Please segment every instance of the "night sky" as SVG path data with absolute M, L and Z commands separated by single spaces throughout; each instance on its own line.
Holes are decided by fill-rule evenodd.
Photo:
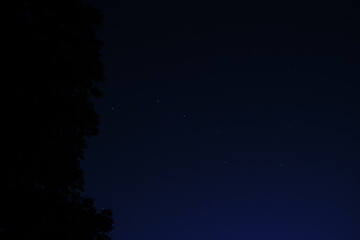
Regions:
M 191 5 L 170 3 L 161 5 L 90 0 L 88 2 L 103 12 L 104 20 L 98 34 L 104 45 L 102 51 L 107 80 L 100 86 L 105 96 L 94 104 L 101 119 L 100 134 L 90 139 L 85 161 L 81 162 L 85 171 L 87 195 L 96 199 L 96 206 L 114 209 L 115 228 L 111 235 L 119 240 L 141 240 L 145 239 L 168 240 L 336 240 L 360 240 L 360 93 L 360 74 L 359 69 L 360 43 L 359 4 L 312 4 L 272 5 L 268 4 L 218 5 Z

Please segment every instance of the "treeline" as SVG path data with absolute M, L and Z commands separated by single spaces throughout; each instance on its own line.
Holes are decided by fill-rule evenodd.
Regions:
M 1 170 L 0 239 L 35 239 L 39 240 L 46 239 L 78 240 L 111 239 L 108 235 L 113 225 L 111 210 L 96 210 L 92 199 L 84 196 L 84 177 L 79 165 L 86 145 L 87 138 L 97 134 L 99 119 L 91 101 L 102 96 L 97 86 L 103 79 L 104 74 L 99 52 L 101 44 L 96 35 L 96 31 L 101 22 L 101 14 L 96 9 L 86 6 L 79 0 L 11 0 L 6 11 L 10 14 L 3 33 L 4 44 L 3 59 L 3 96 L 5 96 L 5 105 L 2 116 L 5 121 L 4 125 L 3 144 L 4 149 Z

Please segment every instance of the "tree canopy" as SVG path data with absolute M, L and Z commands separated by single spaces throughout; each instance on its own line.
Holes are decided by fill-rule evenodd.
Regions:
M 101 22 L 101 12 L 86 5 L 79 0 L 15 0 L 10 3 L 9 9 L 10 17 L 4 35 L 7 50 L 6 60 L 6 89 L 10 96 L 7 100 L 7 107 L 5 111 L 6 127 L 11 132 L 6 138 L 9 154 L 1 170 L 2 199 L 0 219 L 0 239 L 111 239 L 108 235 L 113 226 L 112 213 L 109 209 L 99 211 L 95 208 L 93 200 L 84 196 L 84 179 L 80 164 L 86 144 L 87 138 L 97 134 L 99 119 L 91 100 L 102 96 L 97 84 L 103 81 L 104 73 L 99 51 L 102 44 L 95 33 Z

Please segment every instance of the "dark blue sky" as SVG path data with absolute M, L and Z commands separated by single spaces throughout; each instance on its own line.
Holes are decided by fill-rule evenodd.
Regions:
M 101 118 L 100 134 L 90 140 L 83 165 L 87 183 L 87 194 L 95 199 L 99 207 L 111 207 L 115 213 L 115 229 L 112 234 L 116 239 L 133 240 L 147 239 L 168 240 L 203 239 L 240 240 L 305 240 L 334 239 L 355 240 L 360 239 L 360 164 L 359 63 L 360 43 L 358 5 L 316 5 L 294 4 L 290 6 L 254 4 L 240 6 L 158 5 L 125 4 L 118 1 L 94 1 L 90 2 L 104 13 L 104 21 L 98 35 L 103 42 L 103 59 L 106 70 L 106 82 L 101 86 L 105 96 L 95 104 Z

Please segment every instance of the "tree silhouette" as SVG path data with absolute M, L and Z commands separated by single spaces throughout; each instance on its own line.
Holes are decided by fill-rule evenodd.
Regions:
M 103 80 L 103 68 L 99 53 L 101 45 L 95 34 L 101 20 L 101 15 L 97 10 L 85 5 L 79 0 L 15 0 L 10 2 L 8 10 L 10 17 L 4 36 L 9 54 L 5 55 L 7 77 L 6 90 L 10 95 L 4 114 L 7 121 L 5 128 L 12 131 L 6 136 L 8 156 L 1 169 L 0 239 L 111 239 L 108 235 L 113 223 L 111 210 L 98 211 L 94 206 L 93 200 L 84 196 L 84 179 L 80 164 L 88 137 L 97 135 L 99 118 L 95 111 L 91 100 L 102 96 L 96 85 Z

